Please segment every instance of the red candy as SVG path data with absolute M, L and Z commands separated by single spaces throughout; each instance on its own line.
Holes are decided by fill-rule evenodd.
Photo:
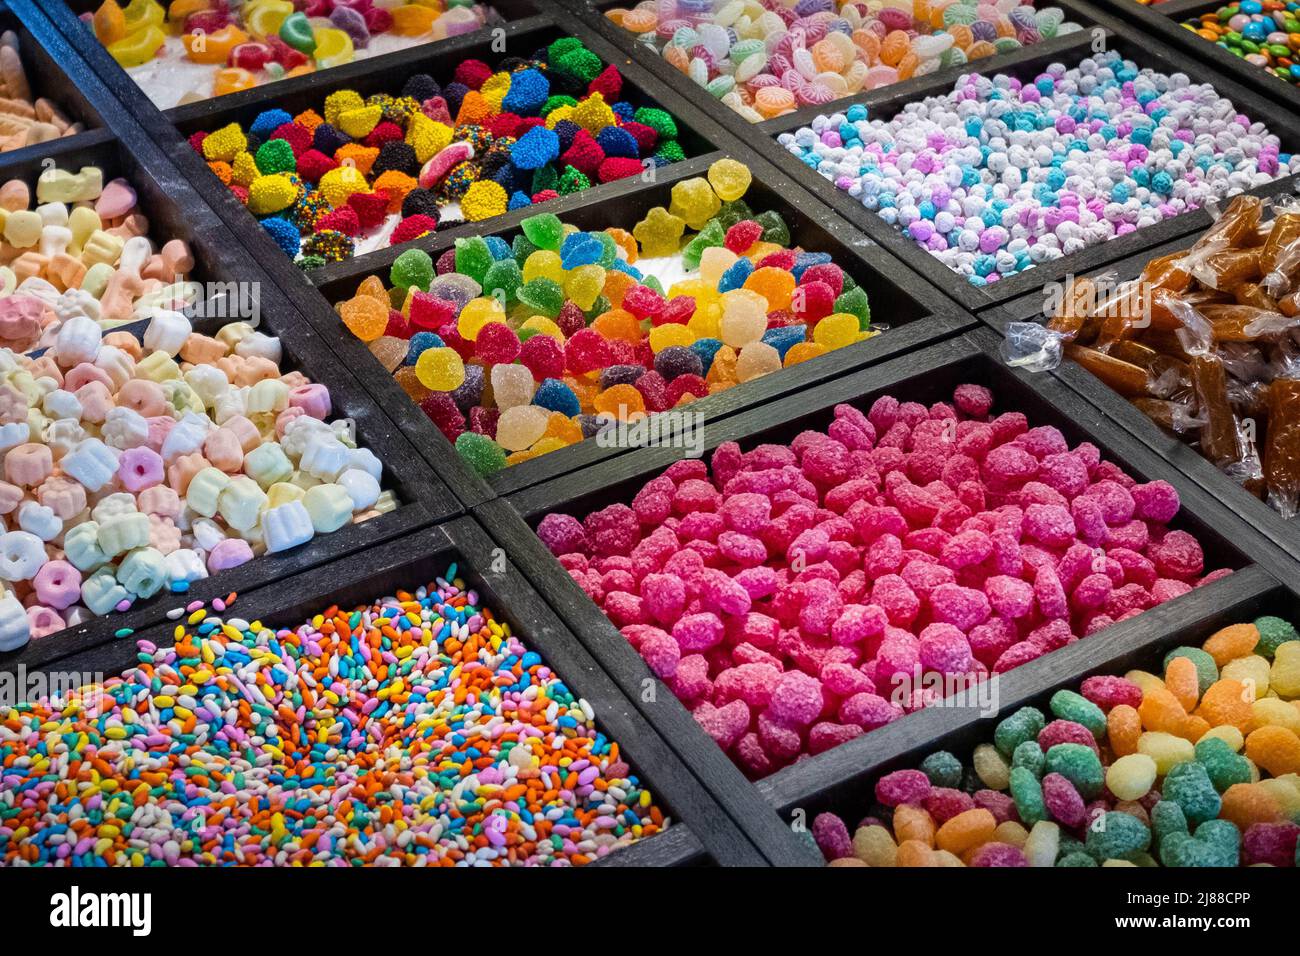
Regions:
M 1018 412 L 991 417 L 994 397 L 984 386 L 962 385 L 948 402 L 925 405 L 882 396 L 866 411 L 842 404 L 824 431 L 804 431 L 786 445 L 720 445 L 709 462 L 684 458 L 642 487 L 629 505 L 612 505 L 585 518 L 547 515 L 538 535 L 716 741 L 751 777 L 769 774 L 804 756 L 817 755 L 979 681 L 1054 651 L 1228 572 L 1206 572 L 1204 553 L 1193 535 L 1165 527 L 1178 511 L 1178 495 L 1168 483 L 1137 483 L 1086 443 L 1072 449 L 1056 428 L 1031 426 Z M 990 796 L 971 800 L 904 774 L 885 777 L 876 796 L 887 805 L 930 802 L 937 821 L 976 806 L 1008 820 L 1012 809 Z M 582 363 L 588 344 L 581 329 L 570 338 L 567 357 L 552 338 L 536 335 L 522 346 L 520 358 L 537 374 L 543 364 Z M 1141 690 L 1123 678 L 1093 678 L 1083 693 L 1104 709 L 1142 702 Z M 673 321 L 678 307 L 644 286 L 624 297 L 623 307 L 641 320 Z M 668 408 L 691 390 L 648 371 L 635 382 L 650 409 Z M 1058 819 L 1082 817 L 1084 801 L 1065 777 L 1044 782 L 1045 797 Z M 1042 730 L 1038 744 L 1077 743 L 1097 747 L 1091 731 L 1079 724 L 1058 719 Z M 831 307 L 836 277 L 824 269 L 803 285 L 812 295 L 792 308 L 808 312 Z M 498 334 L 490 325 L 480 333 L 479 348 L 495 348 Z M 1258 836 L 1261 857 L 1272 855 L 1271 834 Z M 986 865 L 1018 864 L 992 851 Z

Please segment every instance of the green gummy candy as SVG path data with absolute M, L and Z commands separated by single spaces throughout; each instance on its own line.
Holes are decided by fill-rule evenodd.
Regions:
M 1013 768 L 1021 767 L 1030 771 L 1037 778 L 1041 779 L 1044 771 L 1045 761 L 1045 756 L 1039 744 L 1034 740 L 1025 740 L 1015 747 L 1011 760 L 1011 764 Z
M 931 754 L 922 761 L 919 768 L 935 787 L 958 788 L 961 782 L 963 767 L 960 761 L 952 753 L 945 751 L 938 751 Z
M 514 258 L 494 262 L 486 272 L 482 286 L 485 293 L 492 294 L 498 291 L 503 294 L 506 304 L 515 301 L 518 290 L 523 281 L 520 267 Z
M 517 264 L 522 266 L 533 252 L 538 251 L 538 247 L 522 232 L 515 235 L 512 241 L 511 246 L 512 255 Z
M 606 312 L 611 310 L 612 304 L 608 298 L 602 294 L 597 296 L 593 302 L 591 307 L 584 313 L 589 319 L 593 319 Z
M 684 248 L 682 254 L 684 267 L 689 270 L 698 269 L 703 252 L 706 248 L 724 245 L 725 231 L 717 218 L 712 218 L 695 237 L 690 240 Z
M 544 213 L 524 218 L 520 223 L 523 234 L 538 248 L 555 251 L 560 248 L 564 235 L 564 228 L 560 219 L 552 213 Z
M 1290 623 L 1280 618 L 1273 616 L 1263 616 L 1253 622 L 1260 634 L 1260 639 L 1254 652 L 1267 658 L 1272 659 L 1278 647 L 1283 643 L 1295 640 L 1300 640 L 1300 635 Z
M 434 264 L 428 253 L 420 249 L 409 249 L 400 254 L 393 262 L 390 268 L 390 280 L 393 285 L 405 290 L 414 287 L 426 292 L 435 275 Z M 457 264 L 459 270 L 459 241 L 458 241 Z M 479 239 L 485 252 L 487 248 L 483 240 Z M 487 253 L 490 261 L 490 252 Z
M 1095 799 L 1101 792 L 1104 781 L 1104 770 L 1096 752 L 1086 745 L 1074 743 L 1061 743 L 1053 746 L 1046 751 L 1045 773 L 1059 773 L 1071 782 L 1085 800 Z
M 556 318 L 564 304 L 565 296 L 562 287 L 552 280 L 544 277 L 537 277 L 521 286 L 517 293 L 518 301 L 548 318 Z
M 506 456 L 504 450 L 494 441 L 486 436 L 467 431 L 460 434 L 456 439 L 455 446 L 458 454 L 480 477 L 486 477 L 506 467 Z
M 1206 737 L 1195 745 L 1195 759 L 1204 766 L 1217 792 L 1222 793 L 1234 784 L 1249 783 L 1252 779 L 1251 762 L 1245 757 L 1237 753 L 1222 738 Z
M 860 287 L 846 288 L 834 301 L 834 311 L 838 313 L 845 313 L 855 315 L 859 320 L 860 328 L 864 331 L 870 327 L 871 317 L 871 310 L 867 294 Z
M 765 242 L 775 243 L 784 246 L 789 246 L 791 242 L 791 237 L 789 229 L 782 217 L 775 210 L 766 210 L 753 217 L 764 229 L 760 239 Z
M 1038 778 L 1029 770 L 1023 767 L 1016 767 L 1011 770 L 1009 788 L 1011 797 L 1015 803 L 1021 823 L 1026 827 L 1031 827 L 1036 823 L 1049 818 L 1043 795 L 1042 788 Z
M 724 231 L 739 222 L 745 220 L 756 219 L 753 211 L 743 199 L 739 199 L 722 203 L 718 212 L 714 218 Z
M 1046 725 L 1046 719 L 1040 711 L 1032 707 L 1022 707 L 999 723 L 994 730 L 994 743 L 998 751 L 1005 757 L 1010 757 L 1022 742 L 1036 739 Z
M 1107 718 L 1098 706 L 1074 691 L 1063 689 L 1054 694 L 1048 703 L 1053 715 L 1060 719 L 1074 722 L 1083 725 L 1099 739 L 1105 735 L 1107 728 Z
M 1219 677 L 1218 667 L 1211 655 L 1200 648 L 1188 647 L 1179 647 L 1170 651 L 1164 658 L 1163 667 L 1166 672 L 1171 661 L 1179 657 L 1185 657 L 1192 661 L 1197 670 L 1198 678 L 1199 694 L 1203 695 L 1208 689 Z
M 642 280 L 641 284 L 652 289 L 662 295 L 666 294 L 662 284 L 657 276 L 649 275 Z
M 480 235 L 464 239 L 457 239 L 455 243 L 455 268 L 457 272 L 468 276 L 482 285 L 488 269 L 492 266 L 495 260 L 485 240 Z
M 1128 860 L 1149 848 L 1151 840 L 1150 830 L 1135 817 L 1130 814 L 1119 811 L 1108 811 L 1088 825 L 1086 837 L 1087 852 L 1100 862 L 1110 859 Z
M 1161 797 L 1177 804 L 1190 824 L 1198 824 L 1216 818 L 1220 812 L 1222 801 L 1210 778 L 1205 766 L 1198 762 L 1192 761 L 1174 766 L 1165 778 Z

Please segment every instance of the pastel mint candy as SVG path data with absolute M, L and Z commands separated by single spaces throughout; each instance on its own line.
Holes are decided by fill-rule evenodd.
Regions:
M 1151 831 L 1139 820 L 1130 814 L 1119 811 L 1108 811 L 1088 824 L 1086 838 L 1086 846 L 1090 855 L 1100 863 L 1109 859 L 1130 860 L 1149 849 L 1151 841 Z
M 1022 824 L 1029 828 L 1035 823 L 1048 819 L 1048 815 L 1040 781 L 1034 773 L 1023 767 L 1016 767 L 1010 771 L 1010 792 Z
M 931 754 L 922 761 L 919 768 L 930 780 L 935 787 L 958 788 L 961 784 L 963 769 L 961 762 L 952 754 L 946 751 L 938 751 Z
M 1027 740 L 1035 740 L 1046 725 L 1046 719 L 1042 712 L 1032 707 L 1023 707 L 999 723 L 994 732 L 994 744 L 1004 756 L 1010 757 L 1018 745 Z
M 1013 768 L 1021 767 L 1030 771 L 1036 777 L 1041 779 L 1044 771 L 1045 761 L 1045 755 L 1040 745 L 1035 740 L 1026 740 L 1019 744 L 1015 749 L 1012 755 L 1011 762 Z
M 1100 864 L 1089 854 L 1083 851 L 1077 851 L 1065 855 L 1059 858 L 1056 864 L 1057 867 L 1066 868 L 1083 868 L 1096 867 Z
M 1292 624 L 1280 618 L 1273 616 L 1263 616 L 1253 622 L 1260 634 L 1260 640 L 1255 650 L 1256 654 L 1272 659 L 1278 646 L 1289 641 L 1300 640 L 1300 635 Z
M 1071 782 L 1085 800 L 1091 800 L 1100 795 L 1104 781 L 1104 771 L 1096 752 L 1083 744 L 1063 743 L 1052 746 L 1046 753 L 1045 773 L 1059 773 Z
M 1218 816 L 1222 803 L 1221 799 L 1210 778 L 1206 768 L 1200 763 L 1193 761 L 1174 766 L 1166 777 L 1162 789 L 1163 799 L 1176 803 L 1190 823 L 1197 824 L 1213 819 Z
M 1249 783 L 1252 779 L 1251 761 L 1242 755 L 1235 752 L 1227 742 L 1220 738 L 1206 737 L 1195 745 L 1195 759 L 1204 766 L 1211 781 L 1217 791 L 1222 793 L 1235 784 Z
M 1076 692 L 1064 689 L 1056 692 L 1050 700 L 1049 707 L 1056 717 L 1083 725 L 1099 739 L 1105 736 L 1107 727 L 1106 716 L 1099 707 Z

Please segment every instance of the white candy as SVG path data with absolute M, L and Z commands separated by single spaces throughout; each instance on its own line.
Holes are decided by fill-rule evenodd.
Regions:
M 162 351 L 173 357 L 179 353 L 192 330 L 191 322 L 180 312 L 168 310 L 158 310 L 152 317 L 143 335 L 143 345 L 147 351 Z
M 140 598 L 149 598 L 158 592 L 167 582 L 167 574 L 164 556 L 155 548 L 144 546 L 132 551 L 119 565 L 116 575 L 119 582 L 128 590 Z
M 356 448 L 349 451 L 347 469 L 359 469 L 370 475 L 377 482 L 382 479 L 383 466 L 379 459 L 368 448 Z
M 209 431 L 214 427 L 210 419 L 205 416 L 191 412 L 185 414 L 172 428 L 163 442 L 160 453 L 165 462 L 171 463 L 176 457 L 198 451 L 202 446 Z
M 22 502 L 18 510 L 18 522 L 21 529 L 32 534 L 46 542 L 52 541 L 62 532 L 63 522 L 51 509 L 32 500 Z
M 343 487 L 351 498 L 353 510 L 360 511 L 370 508 L 377 500 L 381 490 L 378 480 L 371 474 L 358 468 L 350 467 L 343 471 L 336 481 Z
M 282 347 L 278 337 L 269 336 L 259 331 L 253 331 L 241 339 L 236 345 L 234 350 L 236 354 L 242 357 L 258 357 L 265 358 L 279 365 L 282 357 Z
M 302 545 L 311 539 L 315 533 L 312 518 L 302 501 L 294 500 L 263 512 L 261 526 L 267 552 L 273 553 L 287 550 Z
M 81 483 L 89 491 L 94 492 L 98 491 L 111 481 L 117 469 L 117 454 L 98 439 L 88 438 L 79 443 L 74 449 L 63 457 L 61 466 L 66 475 Z
M 213 550 L 219 543 L 227 538 L 226 533 L 217 523 L 209 518 L 201 517 L 192 521 L 191 531 L 199 548 L 206 552 Z
M 333 481 L 349 464 L 349 449 L 332 436 L 328 438 L 316 436 L 309 440 L 304 450 L 299 463 L 300 469 L 310 475 L 323 481 Z
M 184 373 L 184 380 L 204 404 L 208 408 L 214 407 L 220 397 L 231 388 L 229 379 L 221 369 L 212 365 L 201 365 L 192 368 Z
M 0 600 L 0 652 L 16 651 L 30 641 L 30 623 L 24 607 L 12 594 L 5 594 Z
M 81 363 L 94 363 L 102 338 L 102 330 L 97 322 L 84 316 L 73 316 L 63 323 L 57 335 L 53 348 L 59 364 L 70 368 Z
M 180 548 L 170 553 L 165 556 L 165 565 L 166 575 L 169 581 L 174 582 L 184 581 L 191 582 L 204 578 L 208 576 L 207 569 L 202 557 L 194 549 Z
M 102 523 L 114 517 L 136 513 L 138 509 L 133 495 L 125 492 L 118 492 L 106 496 L 94 505 L 91 511 L 92 520 Z
M 319 533 L 330 533 L 350 522 L 353 510 L 353 503 L 350 494 L 341 484 L 331 483 L 324 483 L 306 490 L 302 502 L 308 513 L 315 531 Z
M 42 409 L 47 416 L 54 419 L 71 419 L 79 422 L 82 414 L 82 406 L 80 401 L 74 394 L 63 389 L 57 389 L 46 394 L 42 403 Z
M 44 542 L 37 536 L 26 531 L 10 531 L 0 536 L 0 579 L 13 582 L 30 580 L 46 562 Z
M 104 442 L 111 447 L 121 450 L 125 450 L 145 444 L 148 438 L 148 421 L 133 409 L 123 406 L 116 406 L 107 413 L 101 432 Z
M 0 426 L 0 452 L 4 452 L 19 445 L 26 443 L 30 440 L 31 428 L 27 421 L 21 422 L 12 422 Z

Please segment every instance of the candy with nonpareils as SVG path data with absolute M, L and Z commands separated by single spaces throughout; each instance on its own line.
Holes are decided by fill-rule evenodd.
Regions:
M 801 432 L 788 444 L 759 444 L 745 451 L 730 441 L 715 449 L 710 462 L 684 458 L 643 486 L 632 499 L 582 516 L 549 513 L 536 528 L 541 540 L 724 750 L 754 779 L 766 776 L 802 757 L 818 754 L 954 693 L 979 695 L 989 679 L 1230 573 L 1209 568 L 1196 537 L 1171 525 L 1180 509 L 1177 491 L 1164 481 L 1138 482 L 1086 442 L 1074 446 L 1053 426 L 1034 426 L 1019 412 L 994 413 L 994 394 L 970 383 L 930 406 L 885 395 L 866 406 L 837 405 L 828 428 Z

